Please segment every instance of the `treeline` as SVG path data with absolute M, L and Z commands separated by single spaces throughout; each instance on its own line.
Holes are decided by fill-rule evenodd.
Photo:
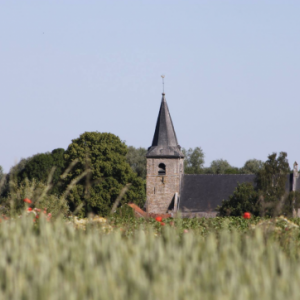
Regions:
M 10 170 L 9 174 L 3 174 L 3 170 L 0 165 L 0 213 L 6 213 L 13 208 L 18 211 L 24 208 L 23 198 L 32 198 L 35 205 L 46 207 L 51 209 L 53 213 L 75 214 L 81 216 L 86 216 L 89 212 L 105 216 L 113 212 L 120 212 L 120 207 L 125 203 L 133 202 L 143 208 L 146 197 L 145 193 L 146 181 L 146 149 L 128 146 L 112 133 L 86 132 L 73 141 L 66 150 L 61 148 L 55 149 L 51 152 L 41 153 L 22 160 Z M 249 211 L 256 215 L 271 215 L 280 207 L 286 212 L 297 207 L 300 202 L 300 197 L 297 193 L 286 195 L 285 190 L 286 177 L 290 172 L 286 153 L 282 152 L 278 157 L 274 154 L 270 155 L 265 163 L 256 159 L 247 160 L 242 168 L 233 167 L 226 160 L 220 159 L 212 161 L 209 167 L 204 167 L 204 153 L 200 147 L 183 149 L 185 157 L 185 174 L 256 174 L 256 185 L 240 184 L 230 199 L 225 200 L 219 210 L 219 215 L 240 215 L 245 211 Z M 124 195 L 118 200 L 120 194 Z
M 185 156 L 184 167 L 185 174 L 254 174 L 261 170 L 263 166 L 263 162 L 261 160 L 253 159 L 247 160 L 242 168 L 238 168 L 231 165 L 229 163 L 227 160 L 219 159 L 212 161 L 209 167 L 204 167 L 205 160 L 204 159 L 204 154 L 203 150 L 199 147 L 194 147 L 196 148 L 182 149 Z M 138 175 L 144 179 L 146 178 L 146 156 L 147 150 L 144 148 L 135 148 L 131 146 L 128 149 L 127 160 L 132 168 Z
M 136 174 L 130 166 L 128 154 L 130 153 L 126 144 L 113 134 L 94 132 L 86 132 L 78 138 L 73 140 L 66 150 L 62 149 L 56 149 L 51 152 L 37 154 L 29 158 L 23 159 L 6 174 L 0 173 L 1 178 L 0 189 L 0 210 L 4 213 L 9 212 L 12 208 L 18 211 L 24 207 L 23 198 L 30 198 L 37 207 L 51 207 L 58 215 L 63 210 L 64 214 L 73 213 L 80 216 L 86 216 L 89 212 L 105 216 L 110 213 L 114 203 L 118 201 L 116 209 L 124 203 L 133 202 L 142 207 L 145 202 L 145 182 L 143 173 Z M 124 194 L 121 199 L 117 200 L 120 193 Z

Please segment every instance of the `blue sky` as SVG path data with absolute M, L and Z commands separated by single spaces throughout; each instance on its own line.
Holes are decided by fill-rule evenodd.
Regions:
M 253 158 L 265 160 L 272 152 L 287 151 L 290 165 L 296 160 L 300 161 L 299 113 L 300 109 L 300 1 L 252 0 L 228 1 L 224 0 L 146 1 L 55 0 L 31 1 L 1 0 L 0 13 L 0 96 L 1 106 L 0 129 L 0 163 L 6 172 L 20 159 L 61 147 L 66 149 L 73 139 L 86 131 L 110 132 L 116 134 L 129 145 L 147 147 L 151 144 L 160 103 L 162 89 L 161 74 L 165 74 L 165 87 L 166 97 L 180 145 L 186 148 L 199 146 L 203 149 L 207 167 L 213 159 L 226 159 L 234 166 L 241 167 L 246 160 Z

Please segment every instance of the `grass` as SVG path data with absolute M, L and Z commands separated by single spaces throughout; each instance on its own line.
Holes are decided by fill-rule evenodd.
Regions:
M 183 219 L 167 220 L 165 227 L 153 220 L 111 218 L 105 222 L 90 222 L 86 220 L 84 227 L 79 227 L 71 220 L 58 219 L 48 223 L 42 215 L 38 223 L 33 223 L 31 214 L 25 214 L 21 217 L 4 221 L 0 225 L 0 299 L 131 299 L 240 299 L 297 299 L 300 292 L 300 250 L 299 226 L 284 219 L 270 220 L 254 219 L 249 222 L 240 218 L 195 219 L 187 220 Z

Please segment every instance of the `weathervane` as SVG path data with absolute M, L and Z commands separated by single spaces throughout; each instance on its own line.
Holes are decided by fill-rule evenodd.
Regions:
M 161 75 L 162 79 L 163 89 L 163 94 L 164 92 L 164 81 L 165 75 Z

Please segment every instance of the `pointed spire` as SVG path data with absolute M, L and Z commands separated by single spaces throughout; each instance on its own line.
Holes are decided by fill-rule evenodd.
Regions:
M 162 99 L 160 109 L 157 120 L 156 127 L 151 147 L 149 148 L 147 153 L 147 157 L 184 157 L 184 156 L 178 143 L 176 135 L 171 117 L 169 111 L 165 96 L 165 93 L 162 93 Z

